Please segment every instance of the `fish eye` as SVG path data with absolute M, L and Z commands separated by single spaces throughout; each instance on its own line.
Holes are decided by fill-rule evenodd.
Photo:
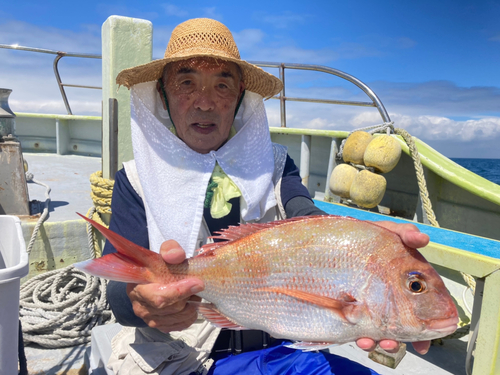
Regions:
M 425 281 L 421 278 L 421 274 L 417 273 L 410 273 L 410 274 L 407 280 L 407 286 L 410 292 L 417 294 L 422 293 L 427 289 L 427 287 Z

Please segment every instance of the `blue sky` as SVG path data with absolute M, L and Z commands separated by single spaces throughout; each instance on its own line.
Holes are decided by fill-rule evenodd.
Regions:
M 3 4 L 0 10 L 0 43 L 67 51 L 101 54 L 100 31 L 103 22 L 112 14 L 151 20 L 154 27 L 154 58 L 162 57 L 172 29 L 179 23 L 189 18 L 210 17 L 225 23 L 233 33 L 243 58 L 250 60 L 314 64 L 329 66 L 350 73 L 373 88 L 384 104 L 396 126 L 406 129 L 449 157 L 473 157 L 500 158 L 500 1 L 332 1 L 259 1 L 245 2 L 223 1 L 142 1 L 98 2 L 90 0 L 85 2 L 50 1 L 42 2 L 22 1 Z M 0 49 L 0 86 L 14 89 L 9 102 L 12 110 L 20 112 L 66 113 L 52 71 L 53 56 Z M 348 130 L 379 123 L 380 119 L 376 111 L 335 106 L 289 104 L 288 126 Z M 336 79 L 324 78 L 317 73 L 287 73 L 287 95 L 294 96 L 366 100 L 360 91 Z M 66 82 L 100 85 L 99 61 L 68 61 L 61 61 L 61 75 Z M 100 94 L 89 90 L 67 89 L 75 114 L 100 114 Z M 276 101 L 267 101 L 269 123 L 277 127 L 279 115 Z

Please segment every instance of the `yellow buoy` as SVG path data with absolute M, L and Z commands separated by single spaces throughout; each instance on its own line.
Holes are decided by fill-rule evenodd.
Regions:
M 367 145 L 372 141 L 373 137 L 370 133 L 362 131 L 356 131 L 350 134 L 345 143 L 343 150 L 343 160 L 348 163 L 363 164 L 363 158 Z
M 350 190 L 350 197 L 352 201 L 360 207 L 367 208 L 372 208 L 377 206 L 381 201 L 385 192 L 387 183 L 384 177 L 371 172 L 367 170 L 363 170 L 356 175 L 352 183 Z
M 389 135 L 383 135 L 376 137 L 368 144 L 364 153 L 364 162 L 366 166 L 372 167 L 382 173 L 386 173 L 392 170 L 397 164 L 401 156 L 401 147 L 399 142 L 393 137 Z
M 350 198 L 350 190 L 352 182 L 359 170 L 348 164 L 338 164 L 334 169 L 330 178 L 329 185 L 330 189 L 332 193 L 343 198 Z

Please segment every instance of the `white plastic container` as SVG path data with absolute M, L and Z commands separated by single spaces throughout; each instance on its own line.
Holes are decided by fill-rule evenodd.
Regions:
M 28 274 L 29 270 L 28 261 L 28 256 L 19 218 L 14 216 L 0 215 L 0 375 L 18 374 L 18 351 L 19 307 L 20 279 Z

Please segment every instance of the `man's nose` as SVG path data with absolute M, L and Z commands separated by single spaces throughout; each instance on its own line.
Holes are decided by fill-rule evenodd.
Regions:
M 214 92 L 207 86 L 203 86 L 205 87 L 200 88 L 196 93 L 197 96 L 194 102 L 194 107 L 203 111 L 210 111 L 214 109 L 215 107 Z

